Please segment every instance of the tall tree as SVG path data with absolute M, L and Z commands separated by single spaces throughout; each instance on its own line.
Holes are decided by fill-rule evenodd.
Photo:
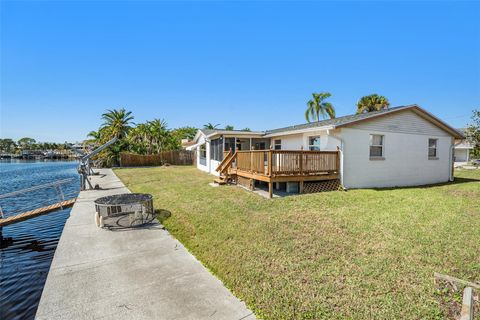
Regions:
M 208 123 L 204 125 L 204 129 L 210 129 L 212 130 L 217 129 L 220 124 L 215 124 L 215 125 L 211 123 Z
M 230 125 L 226 125 L 225 128 L 225 130 L 230 131 L 234 130 L 234 126 Z
M 103 114 L 102 113 L 102 118 L 104 121 L 102 128 L 104 128 L 108 139 L 115 137 L 121 139 L 125 137 L 130 129 L 130 125 L 133 119 L 132 112 L 128 111 L 123 108 L 117 110 L 116 109 L 110 110 Z
M 474 148 L 472 151 L 472 155 L 475 157 L 480 157 L 480 109 L 478 110 L 473 110 L 472 118 L 472 123 L 467 127 L 466 132 L 466 136 L 468 141 L 473 144 Z
M 14 153 L 17 146 L 17 144 L 13 140 L 9 138 L 4 138 L 6 139 L 0 139 L 0 151 L 8 153 Z
M 27 137 L 25 137 L 18 140 L 17 143 L 21 150 L 25 150 L 34 148 L 36 141 L 35 139 Z
M 324 101 L 330 97 L 331 97 L 331 94 L 327 92 L 321 92 L 319 93 L 312 93 L 312 99 L 307 102 L 307 109 L 305 113 L 305 119 L 309 122 L 313 120 L 320 121 L 320 116 L 324 119 L 328 117 L 332 119 L 335 118 L 335 111 L 334 106 L 329 102 Z
M 357 114 L 366 113 L 376 111 L 384 110 L 389 108 L 390 104 L 389 100 L 384 96 L 383 96 L 376 94 L 372 94 L 370 95 L 364 96 L 360 98 L 360 99 L 357 103 Z
M 172 134 L 180 141 L 182 140 L 180 139 L 188 139 L 190 140 L 194 138 L 197 132 L 197 128 L 187 126 L 178 128 L 172 130 Z
M 161 119 L 155 119 L 152 121 L 147 122 L 149 129 L 149 135 L 151 148 L 149 153 L 157 153 L 165 149 L 170 134 L 167 128 L 167 124 L 165 120 Z

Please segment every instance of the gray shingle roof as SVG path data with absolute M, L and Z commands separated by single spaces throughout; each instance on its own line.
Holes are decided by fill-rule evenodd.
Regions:
M 337 127 L 346 125 L 355 122 L 375 117 L 384 114 L 395 112 L 404 109 L 416 109 L 428 115 L 429 118 L 434 118 L 436 122 L 443 126 L 448 131 L 458 138 L 462 138 L 462 132 L 459 131 L 452 128 L 445 123 L 414 104 L 412 105 L 392 107 L 388 109 L 384 110 L 360 114 L 356 114 L 344 116 L 332 119 L 323 120 L 321 121 L 301 124 L 280 128 L 265 131 L 265 132 L 258 131 L 254 132 L 247 132 L 239 130 L 232 130 L 232 132 L 268 135 L 306 129 L 323 127 L 328 126 L 332 126 Z M 211 130 L 209 129 L 200 129 L 201 132 L 207 136 L 216 132 L 226 132 L 222 129 Z
M 199 129 L 199 131 L 201 131 L 204 135 L 208 135 L 216 131 L 219 131 L 216 129 Z
M 230 132 L 234 133 L 251 134 L 253 135 L 258 134 L 262 134 L 265 132 L 263 131 L 252 131 L 238 130 L 234 130 L 216 129 L 199 129 L 203 134 L 207 136 L 214 133 L 221 133 Z
M 343 125 L 348 123 L 373 117 L 380 114 L 389 112 L 400 109 L 412 107 L 413 106 L 397 106 L 384 110 L 372 112 L 361 114 L 356 114 L 344 116 L 332 119 L 323 120 L 321 121 L 302 124 L 295 125 L 266 131 L 267 135 L 281 132 L 285 132 L 305 129 L 318 127 L 329 126 L 338 126 Z

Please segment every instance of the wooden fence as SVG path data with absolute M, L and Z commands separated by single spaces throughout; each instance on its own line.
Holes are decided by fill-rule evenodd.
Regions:
M 124 167 L 147 166 L 157 166 L 166 164 L 175 165 L 193 165 L 195 161 L 195 151 L 179 150 L 175 151 L 166 151 L 151 155 L 142 155 L 130 153 L 120 153 L 120 166 Z

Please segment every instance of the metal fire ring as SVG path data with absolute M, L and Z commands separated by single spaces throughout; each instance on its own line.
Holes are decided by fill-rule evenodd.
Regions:
M 97 226 L 113 229 L 118 228 L 128 228 L 142 226 L 155 220 L 153 204 L 153 198 L 151 194 L 131 193 L 126 193 L 99 198 L 94 201 L 96 210 L 95 219 Z

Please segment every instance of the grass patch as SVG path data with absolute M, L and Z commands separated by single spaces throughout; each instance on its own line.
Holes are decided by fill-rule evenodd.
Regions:
M 480 170 L 458 170 L 456 183 L 427 187 L 318 193 L 268 200 L 235 186 L 210 187 L 213 177 L 191 167 L 157 167 L 153 168 L 120 169 L 115 172 L 133 192 L 153 193 L 156 208 L 171 211 L 172 216 L 164 221 L 165 226 L 177 238 L 259 316 L 266 319 L 316 319 L 320 318 L 383 319 L 443 319 L 449 314 L 433 281 L 433 272 L 438 272 L 471 281 L 480 281 Z

